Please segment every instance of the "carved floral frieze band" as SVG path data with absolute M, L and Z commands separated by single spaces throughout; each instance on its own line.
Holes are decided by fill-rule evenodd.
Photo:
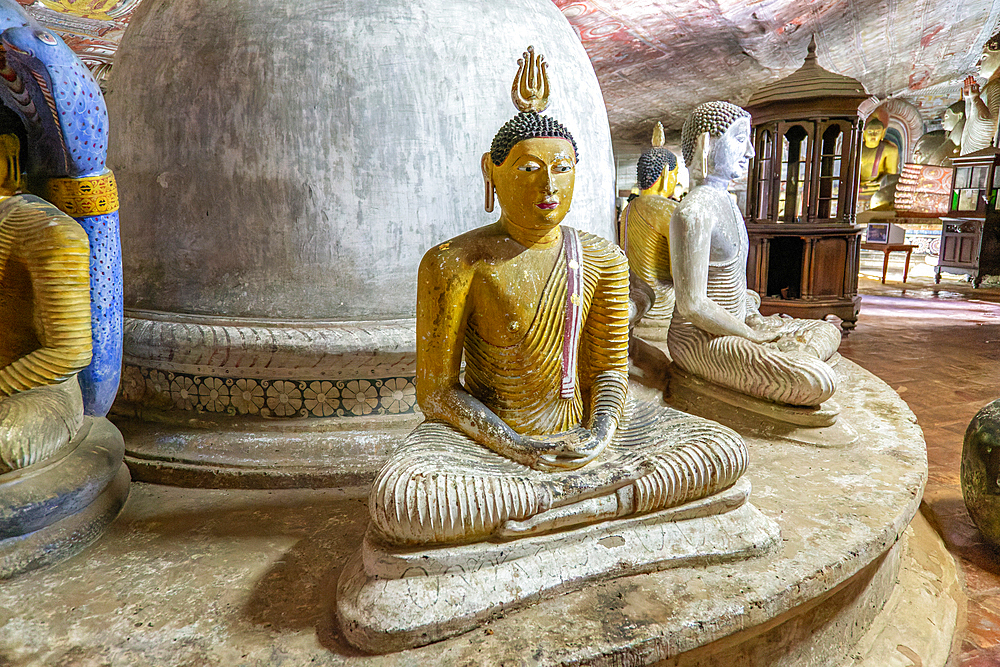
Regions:
M 396 377 L 376 379 L 324 380 L 299 380 L 232 378 L 192 375 L 126 365 L 123 372 L 119 398 L 125 401 L 167 407 L 177 410 L 277 418 L 361 417 L 374 414 L 403 414 L 416 412 L 415 386 L 413 377 Z

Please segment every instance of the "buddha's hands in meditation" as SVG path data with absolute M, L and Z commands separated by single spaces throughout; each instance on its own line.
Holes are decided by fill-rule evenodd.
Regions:
M 580 426 L 570 430 L 558 433 L 525 437 L 525 445 L 539 453 L 531 468 L 544 471 L 574 470 L 582 467 L 594 460 L 606 449 L 611 439 L 611 434 L 601 434 L 596 428 L 593 432 Z
M 751 341 L 762 344 L 774 342 L 781 337 L 785 329 L 784 317 L 765 317 L 757 313 L 753 313 L 746 318 L 745 323 L 751 330 L 751 335 L 746 337 Z

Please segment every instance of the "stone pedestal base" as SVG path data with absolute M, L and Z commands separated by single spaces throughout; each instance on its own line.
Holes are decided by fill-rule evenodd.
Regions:
M 341 628 L 351 643 L 371 652 L 390 652 L 423 645 L 470 630 L 489 619 L 539 599 L 578 589 L 591 581 L 678 567 L 711 564 L 759 555 L 771 550 L 779 539 L 779 526 L 747 502 L 751 483 L 742 479 L 737 485 L 713 497 L 657 513 L 507 542 L 491 542 L 426 549 L 400 549 L 380 544 L 369 529 L 362 548 L 345 567 L 338 586 L 337 599 Z
M 706 565 L 684 566 L 602 580 L 500 615 L 477 629 L 430 645 L 387 655 L 364 655 L 348 644 L 335 619 L 337 581 L 363 543 L 368 524 L 367 500 L 336 490 L 218 490 L 135 484 L 122 514 L 86 553 L 6 582 L 0 587 L 0 660 L 17 665 L 99 664 L 165 666 L 196 664 L 305 667 L 378 667 L 480 665 L 671 665 L 675 667 L 879 667 L 916 664 L 944 667 L 960 601 L 953 562 L 937 536 L 918 517 L 908 529 L 919 505 L 927 470 L 922 435 L 910 410 L 885 383 L 845 359 L 838 364 L 840 417 L 858 431 L 858 441 L 847 446 L 818 448 L 737 426 L 748 443 L 753 506 L 781 527 L 781 539 L 774 550 L 757 557 Z M 663 393 L 649 388 L 642 401 Z
M 828 447 L 850 445 L 858 439 L 858 433 L 847 420 L 837 420 L 842 408 L 835 397 L 816 407 L 791 406 L 755 398 L 704 380 L 681 369 L 670 360 L 666 342 L 633 338 L 630 348 L 630 356 L 636 373 L 648 387 L 662 388 L 666 402 L 677 409 L 720 422 L 737 430 L 752 429 L 805 444 Z M 829 363 L 835 368 L 842 358 L 836 353 Z
M 122 462 L 124 447 L 121 435 L 107 419 L 88 417 L 73 442 L 56 458 L 0 476 L 0 580 L 56 562 L 80 551 L 97 539 L 120 511 L 128 495 L 130 478 L 128 469 Z

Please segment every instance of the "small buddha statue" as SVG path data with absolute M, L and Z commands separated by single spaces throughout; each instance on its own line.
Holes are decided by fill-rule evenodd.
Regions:
M 912 163 L 920 165 L 943 166 L 950 166 L 950 159 L 961 155 L 961 143 L 965 122 L 965 103 L 963 99 L 947 107 L 942 116 L 942 130 L 924 134 L 917 142 L 913 148 Z
M 547 106 L 548 84 L 545 61 L 530 48 L 521 61 L 511 96 L 520 112 L 502 127 L 482 160 L 487 212 L 500 203 L 500 220 L 430 248 L 419 267 L 417 306 L 417 400 L 426 418 L 393 453 L 374 482 L 369 499 L 374 531 L 381 542 L 398 545 L 437 545 L 514 538 L 652 512 L 710 496 L 733 485 L 747 468 L 747 450 L 741 437 L 725 427 L 663 406 L 630 400 L 628 373 L 629 274 L 626 256 L 610 241 L 560 225 L 572 205 L 578 150 L 572 135 L 560 122 L 540 114 Z
M 621 214 L 619 222 L 619 235 L 620 243 L 628 258 L 631 271 L 654 292 L 655 298 L 651 307 L 642 319 L 643 337 L 655 337 L 656 331 L 662 331 L 665 337 L 674 306 L 673 284 L 670 267 L 669 240 L 669 223 L 678 201 L 671 199 L 676 186 L 679 166 L 676 156 L 664 146 L 664 135 L 662 125 L 657 123 L 650 148 L 641 155 L 637 163 L 639 196 L 631 199 Z
M 888 210 L 892 208 L 900 170 L 899 149 L 895 144 L 885 138 L 886 128 L 882 121 L 873 115 L 865 124 L 860 161 L 859 194 L 859 203 L 867 203 L 868 210 Z
M 23 468 L 56 455 L 75 435 L 83 422 L 83 402 L 76 374 L 89 364 L 92 351 L 88 237 L 79 224 L 50 204 L 32 195 L 20 194 L 20 142 L 15 133 L 0 136 L 0 287 L 0 474 Z
M 965 105 L 965 124 L 962 135 L 961 154 L 966 155 L 993 145 L 995 140 L 1000 112 L 1000 33 L 996 33 L 984 46 L 982 55 L 979 62 L 979 74 L 988 80 L 981 89 L 974 76 L 967 77 L 963 85 L 963 97 Z
M 675 297 L 675 308 L 668 335 L 667 346 L 674 363 L 685 371 L 716 384 L 759 399 L 796 406 L 817 406 L 831 397 L 836 389 L 836 376 L 826 361 L 837 351 L 841 335 L 838 328 L 822 320 L 800 320 L 782 316 L 762 317 L 758 311 L 760 297 L 746 287 L 748 236 L 745 223 L 733 197 L 727 191 L 730 182 L 744 175 L 753 154 L 749 114 L 743 109 L 727 102 L 708 102 L 697 107 L 682 128 L 683 156 L 690 169 L 693 187 L 677 207 L 670 222 L 670 257 Z

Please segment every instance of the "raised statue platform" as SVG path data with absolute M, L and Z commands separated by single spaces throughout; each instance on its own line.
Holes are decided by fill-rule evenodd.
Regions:
M 748 430 L 753 505 L 780 525 L 781 539 L 773 553 L 731 563 L 682 567 L 605 581 L 501 615 L 474 631 L 418 649 L 382 656 L 365 656 L 347 645 L 334 619 L 336 581 L 361 543 L 369 520 L 363 490 L 217 491 L 136 484 L 121 516 L 87 553 L 46 569 L 28 573 L 0 586 L 0 634 L 0 656 L 16 664 L 56 664 L 65 659 L 152 665 L 199 663 L 284 665 L 444 665 L 529 660 L 536 664 L 603 664 L 610 660 L 653 665 L 885 665 L 912 652 L 926 667 L 945 664 L 955 624 L 958 591 L 952 559 L 922 520 L 907 528 L 917 511 L 927 470 L 923 438 L 911 412 L 888 386 L 851 362 L 839 361 L 841 417 L 859 431 L 856 443 L 823 449 Z M 654 396 L 653 390 L 636 387 L 641 395 Z

